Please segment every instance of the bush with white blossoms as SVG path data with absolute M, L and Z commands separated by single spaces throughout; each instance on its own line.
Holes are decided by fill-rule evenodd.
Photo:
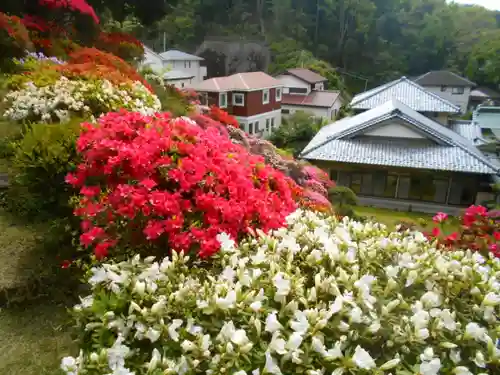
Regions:
M 289 216 L 287 227 L 266 235 L 260 233 L 237 246 L 225 233 L 218 236 L 222 249 L 209 266 L 176 253 L 160 262 L 135 258 L 119 264 L 107 264 L 91 269 L 88 281 L 93 290 L 74 310 L 80 337 L 80 356 L 63 358 L 61 368 L 69 375 L 209 374 L 247 375 L 272 374 L 345 375 L 350 374 L 437 375 L 500 374 L 500 350 L 495 346 L 500 333 L 500 264 L 498 259 L 487 259 L 470 251 L 440 252 L 419 232 L 389 233 L 383 225 L 342 220 L 300 210 Z
M 157 97 L 148 90 L 141 82 L 127 83 L 115 85 L 106 80 L 70 80 L 62 75 L 55 83 L 40 87 L 31 82 L 26 83 L 21 89 L 9 92 L 4 99 L 8 104 L 4 116 L 13 121 L 25 121 L 23 120 L 50 122 L 58 121 L 65 122 L 74 115 L 83 118 L 100 115 L 112 111 L 117 111 L 122 108 L 150 115 L 161 110 L 161 104 Z

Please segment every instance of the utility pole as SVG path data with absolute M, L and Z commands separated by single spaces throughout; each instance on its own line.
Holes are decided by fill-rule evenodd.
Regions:
M 165 52 L 166 50 L 166 33 L 164 30 L 163 35 L 163 51 L 161 52 Z
M 365 81 L 365 87 L 364 92 L 368 91 L 367 90 L 369 78 L 365 77 L 364 76 L 352 73 L 350 73 L 339 68 L 335 68 L 335 71 L 339 72 L 341 74 L 347 75 L 355 78 L 360 79 Z

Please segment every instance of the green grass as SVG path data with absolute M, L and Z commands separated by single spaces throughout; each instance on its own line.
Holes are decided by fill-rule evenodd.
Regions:
M 23 308 L 7 308 L 0 310 L 0 375 L 58 375 L 63 373 L 58 369 L 61 358 L 75 353 L 67 324 L 68 316 L 64 307 L 47 304 L 41 305 L 35 305 Z
M 402 221 L 413 223 L 420 231 L 430 231 L 435 225 L 432 220 L 433 215 L 422 213 L 398 211 L 380 208 L 356 206 L 355 210 L 356 214 L 371 218 L 375 221 L 387 225 L 390 229 L 394 229 L 396 225 L 400 224 Z M 459 224 L 456 218 L 450 218 L 448 223 L 445 226 L 445 232 L 451 232 L 457 229 Z

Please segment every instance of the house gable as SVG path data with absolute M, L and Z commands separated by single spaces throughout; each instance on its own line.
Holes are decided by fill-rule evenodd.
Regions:
M 391 138 L 406 139 L 428 139 L 423 133 L 413 129 L 411 125 L 409 126 L 402 121 L 398 121 L 395 119 L 391 120 L 386 122 L 377 127 L 371 128 L 367 130 L 363 134 L 364 136 L 377 137 Z

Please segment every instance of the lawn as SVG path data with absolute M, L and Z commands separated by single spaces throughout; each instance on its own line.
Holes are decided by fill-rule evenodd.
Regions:
M 391 229 L 395 229 L 396 226 L 402 222 L 413 223 L 420 231 L 430 231 L 434 226 L 432 219 L 433 215 L 423 213 L 398 211 L 380 208 L 356 206 L 355 210 L 356 214 L 361 215 L 386 225 Z M 448 223 L 445 227 L 446 232 L 456 230 L 459 224 L 455 218 L 450 218 Z
M 25 302 L 17 307 L 6 307 L 0 308 L 0 375 L 53 375 L 60 374 L 59 368 L 60 358 L 70 353 L 71 345 L 70 330 L 67 324 L 69 318 L 65 308 L 49 300 L 38 299 L 29 303 Z M 13 300 L 21 293 L 14 293 L 25 286 L 30 285 L 35 279 L 43 277 L 45 268 L 43 258 L 38 250 L 41 237 L 48 230 L 44 225 L 34 226 L 14 223 L 10 216 L 0 209 L 0 301 Z
M 68 325 L 68 316 L 64 307 L 47 303 L 15 308 L 5 308 L 0 311 L 0 375 L 58 375 L 63 373 L 58 369 L 61 358 L 74 353 Z

